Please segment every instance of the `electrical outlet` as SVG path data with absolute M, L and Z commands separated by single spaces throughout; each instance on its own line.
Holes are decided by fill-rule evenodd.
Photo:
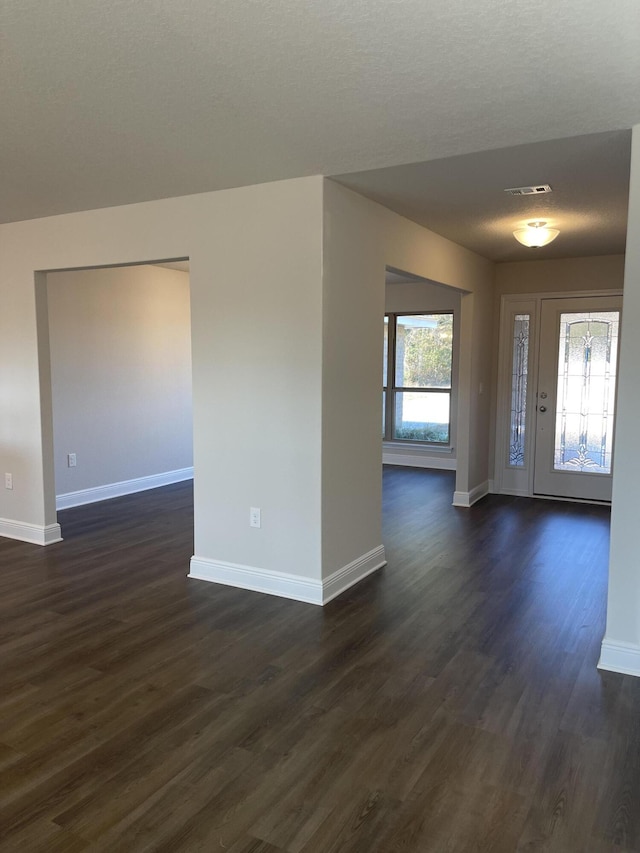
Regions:
M 261 512 L 260 508 L 252 507 L 250 509 L 250 514 L 249 523 L 251 527 L 257 528 L 261 528 Z
M 76 467 L 77 463 L 76 453 L 69 453 L 67 459 L 68 457 L 68 467 Z
M 13 490 L 13 481 L 12 474 L 10 473 L 5 473 L 5 488 L 9 490 Z

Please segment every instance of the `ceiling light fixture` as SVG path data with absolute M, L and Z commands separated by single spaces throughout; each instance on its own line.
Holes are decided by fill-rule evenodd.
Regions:
M 559 230 L 546 227 L 546 221 L 534 221 L 528 223 L 526 228 L 516 229 L 513 233 L 515 238 L 522 244 L 531 248 L 538 248 L 549 244 L 560 234 Z

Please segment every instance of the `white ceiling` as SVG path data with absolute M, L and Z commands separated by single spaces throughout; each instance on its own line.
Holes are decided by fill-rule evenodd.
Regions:
M 340 176 L 336 180 L 438 233 L 495 261 L 584 256 L 623 253 L 625 249 L 631 138 L 630 130 L 588 135 Z M 548 247 L 532 250 L 518 244 L 511 233 L 531 220 L 544 220 L 561 233 Z M 553 192 L 537 196 L 513 196 L 504 192 L 506 188 L 550 183 Z
M 40 0 L 4 0 L 0 5 L 0 222 L 314 174 L 335 175 L 434 160 L 553 139 L 627 129 L 640 122 L 640 17 L 637 0 L 539 0 L 534 4 L 520 0 L 282 0 L 110 0 L 67 0 L 63 3 L 44 3 Z

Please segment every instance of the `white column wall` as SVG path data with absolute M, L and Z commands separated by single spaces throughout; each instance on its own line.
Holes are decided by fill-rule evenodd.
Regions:
M 322 487 L 323 536 L 322 543 L 324 577 L 376 551 L 382 543 L 380 524 L 381 513 L 382 405 L 381 392 L 382 326 L 385 303 L 385 266 L 389 266 L 453 287 L 466 294 L 461 301 L 458 455 L 457 490 L 462 489 L 468 503 L 488 491 L 489 412 L 492 343 L 493 263 L 482 258 L 327 179 L 324 196 L 324 263 Z
M 353 192 L 331 181 L 327 181 L 325 191 L 325 294 L 328 286 L 327 272 L 361 292 L 360 303 L 365 294 L 374 301 L 378 320 L 366 313 L 379 330 L 384 310 L 384 287 L 385 265 L 458 289 L 462 295 L 458 327 L 460 334 L 458 403 L 458 433 L 455 440 L 457 459 L 455 502 L 467 506 L 488 492 L 488 457 L 489 447 L 491 360 L 493 343 L 493 263 Z M 367 393 L 376 430 L 376 453 L 381 453 L 379 429 L 381 413 L 380 373 L 375 369 L 368 377 Z M 327 473 L 332 457 L 323 452 L 323 474 Z M 323 447 L 327 446 L 330 431 L 327 423 L 323 435 Z M 373 347 L 374 331 L 368 330 L 368 347 Z M 336 467 L 337 478 L 346 467 Z M 336 505 L 332 504 L 337 519 L 340 515 Z M 379 362 L 379 343 L 376 358 Z M 373 442 L 373 433 L 367 441 Z M 357 465 L 354 458 L 349 464 Z
M 0 364 L 0 397 L 3 409 L 0 431 L 0 467 L 14 477 L 14 490 L 0 489 L 0 533 L 47 527 L 55 523 L 51 413 L 43 410 L 41 421 L 34 271 L 190 257 L 191 281 L 195 492 L 195 555 L 309 577 L 320 577 L 320 472 L 322 179 L 310 178 L 42 219 L 0 226 Z M 262 508 L 262 529 L 249 529 L 249 506 Z
M 640 420 L 640 393 L 637 367 L 640 362 L 640 338 L 635 327 L 635 319 L 640 316 L 640 125 L 633 128 L 629 208 L 626 251 L 620 362 L 618 387 L 612 507 L 607 623 L 599 668 L 640 676 L 640 561 L 638 499 L 638 485 L 640 481 L 640 456 L 638 452 L 638 436 Z

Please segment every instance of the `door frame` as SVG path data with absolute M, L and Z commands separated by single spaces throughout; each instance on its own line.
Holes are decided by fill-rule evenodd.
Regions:
M 610 472 L 594 474 L 587 469 L 575 470 L 557 468 L 556 463 L 559 404 L 558 398 L 561 319 L 564 314 L 573 315 L 591 311 L 598 317 L 600 312 L 615 313 L 621 321 L 622 301 L 620 295 L 612 294 L 607 296 L 577 297 L 543 300 L 540 326 L 541 338 L 538 366 L 538 400 L 535 430 L 534 493 L 551 497 L 557 496 L 610 504 L 613 473 L 613 454 Z M 611 405 L 607 439 L 613 449 L 615 418 L 615 393 Z M 617 368 L 619 348 L 619 335 L 615 338 L 613 389 L 617 391 Z
M 490 491 L 494 493 L 557 500 L 567 500 L 575 502 L 602 503 L 597 501 L 539 495 L 534 493 L 535 413 L 540 347 L 540 325 L 543 300 L 616 296 L 622 297 L 622 289 L 609 289 L 542 292 L 518 294 L 505 294 L 501 296 L 498 341 L 498 358 L 495 405 L 494 410 L 494 456 L 493 465 L 494 477 L 490 484 Z M 530 318 L 527 375 L 525 430 L 525 448 L 523 464 L 518 466 L 509 464 L 509 442 L 511 398 L 513 319 L 517 314 L 528 314 Z

